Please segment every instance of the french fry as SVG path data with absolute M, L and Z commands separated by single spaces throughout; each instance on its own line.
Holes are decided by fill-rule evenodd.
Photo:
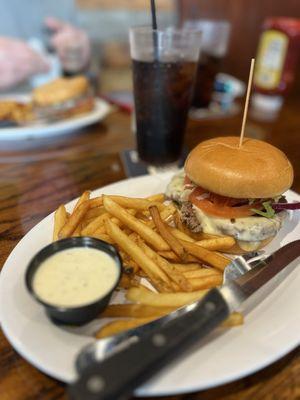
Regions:
M 148 199 L 140 198 L 133 198 L 121 196 L 116 196 L 112 195 L 114 196 L 109 196 L 112 200 L 121 206 L 125 208 L 129 208 L 137 210 L 141 210 L 145 211 L 146 210 L 152 205 L 156 205 L 159 209 L 163 210 L 165 207 L 161 202 L 149 201 Z
M 186 234 L 188 236 L 193 239 L 194 242 L 201 241 L 199 240 L 211 239 L 220 238 L 220 235 L 206 234 L 208 233 L 200 232 L 193 232 L 189 230 L 186 226 L 182 224 L 180 225 L 176 223 L 177 229 L 182 232 Z M 175 219 L 178 220 L 176 219 L 181 218 L 179 217 Z M 175 215 L 179 215 L 179 212 L 178 214 Z
M 125 274 L 122 274 L 121 278 L 119 282 L 118 286 L 125 289 L 129 289 L 131 286 L 131 281 L 129 276 Z
M 82 230 L 94 220 L 94 218 L 89 218 L 91 219 L 86 218 L 86 215 L 85 215 L 81 222 L 81 228 Z
M 158 254 L 170 261 L 172 261 L 176 263 L 182 263 L 182 260 L 172 251 L 159 251 Z M 188 254 L 186 259 L 185 262 L 188 263 L 199 263 L 199 260 L 195 257 L 189 254 Z
M 194 242 L 194 239 L 188 235 L 184 232 L 179 230 L 180 229 L 174 228 L 170 228 L 172 234 L 178 239 L 184 240 L 190 242 Z
M 75 230 L 72 234 L 72 235 L 70 236 L 75 237 L 81 236 L 81 233 L 82 225 L 83 224 L 79 223 Z
M 166 307 L 157 307 L 141 306 L 144 307 L 149 307 L 149 309 L 146 308 L 138 310 L 137 308 L 137 314 L 138 315 L 143 312 L 145 314 L 144 318 L 139 316 L 134 319 L 114 321 L 105 325 L 96 335 L 97 338 L 101 338 L 117 334 L 129 329 L 132 329 L 150 322 L 158 318 L 162 317 L 170 312 L 174 311 L 174 309 Z M 244 323 L 244 319 L 243 315 L 237 312 L 233 312 L 221 325 L 221 327 L 226 328 L 234 327 L 242 325 Z M 169 312 L 165 312 L 160 314 L 151 315 L 153 309 L 153 313 L 160 309 L 165 311 L 170 310 Z M 100 315 L 106 317 L 110 317 L 110 313 L 115 314 L 114 310 L 108 311 L 108 315 Z M 137 307 L 141 305 L 130 305 L 115 305 L 118 306 L 135 306 Z M 121 314 L 126 314 L 126 310 L 120 309 Z M 118 314 L 118 310 L 116 308 L 116 314 Z M 131 312 L 129 308 L 129 315 Z M 133 311 L 135 315 L 136 311 Z
M 151 322 L 160 317 L 147 317 L 145 318 L 140 318 L 125 320 L 119 320 L 111 322 L 103 326 L 95 335 L 98 339 L 118 334 L 127 330 L 136 328 Z M 232 313 L 228 318 L 228 319 L 223 322 L 221 326 L 225 328 L 237 326 L 243 324 L 243 316 L 239 313 Z
M 172 251 L 159 251 L 158 254 L 164 258 L 170 261 L 180 263 L 181 261 L 179 257 Z
M 170 281 L 166 274 L 148 257 L 144 253 L 135 242 L 131 239 L 116 225 L 112 221 L 108 220 L 106 222 L 106 228 L 109 235 L 118 245 L 121 249 L 129 255 L 151 279 L 157 280 L 157 278 L 163 282 L 168 284 Z
M 58 235 L 59 239 L 70 237 L 76 229 L 77 227 L 80 223 L 87 211 L 89 207 L 89 201 L 84 201 L 77 209 L 73 211 L 69 218 L 66 222 L 62 229 L 60 231 Z
M 192 291 L 193 289 L 192 285 L 190 284 L 183 274 L 179 271 L 171 264 L 166 260 L 161 257 L 154 251 L 144 243 L 141 240 L 138 245 L 144 250 L 145 254 L 151 258 L 168 276 L 169 278 L 179 286 L 178 291 L 180 291 L 180 289 L 184 291 Z
M 138 233 L 145 241 L 149 243 L 155 248 L 160 251 L 165 250 L 169 250 L 169 245 L 155 232 L 146 225 L 130 214 L 124 209 L 112 200 L 110 197 L 104 196 L 103 203 L 105 208 L 109 213 L 117 218 L 133 231 Z
M 228 236 L 224 236 L 224 237 L 215 238 L 211 239 L 206 239 L 196 242 L 196 244 L 207 249 L 215 251 L 224 251 L 228 250 L 233 247 L 235 243 L 235 239 L 232 237 Z
M 209 276 L 217 276 L 222 277 L 222 273 L 218 270 L 213 268 L 198 268 L 191 270 L 182 272 L 187 279 L 200 278 L 206 277 Z
M 222 271 L 223 271 L 230 261 L 231 260 L 215 252 L 213 252 L 202 247 L 194 243 L 189 242 L 180 240 L 182 244 L 189 253 L 198 258 L 205 263 L 206 263 Z
M 176 288 L 174 287 L 175 283 L 170 281 L 169 283 L 164 282 L 156 278 L 147 275 L 146 279 L 153 287 L 157 292 L 162 293 L 172 293 L 176 291 Z
M 105 213 L 106 213 L 106 209 L 105 211 L 104 207 L 100 206 L 101 207 L 96 207 L 88 210 L 85 216 L 85 219 L 88 220 L 92 220 L 96 218 Z
M 177 208 L 171 203 L 169 204 L 164 206 L 163 210 L 161 212 L 161 218 L 164 220 L 168 218 L 168 216 L 172 216 L 177 212 Z
M 176 228 L 177 229 L 183 233 L 187 232 L 186 231 L 186 229 L 181 219 L 180 212 L 179 213 L 178 209 L 174 215 L 174 219 Z
M 125 271 L 127 271 L 127 273 L 136 274 L 140 269 L 137 263 L 126 253 L 121 250 L 119 250 L 119 253 L 123 261 L 123 266 Z
M 130 256 L 121 249 L 119 249 L 119 253 L 124 263 L 128 263 L 132 260 Z
M 101 225 L 101 226 L 97 228 L 97 230 L 93 233 L 93 237 L 94 235 L 95 237 L 99 234 L 108 234 L 106 233 L 106 229 L 105 225 Z
M 108 306 L 100 316 L 104 318 L 138 318 L 159 317 L 165 315 L 175 310 L 175 307 L 155 307 L 139 304 L 113 304 Z
M 169 230 L 168 228 L 162 220 L 160 216 L 158 208 L 155 206 L 151 206 L 149 209 L 152 218 L 154 222 L 156 227 L 163 239 L 167 242 L 170 247 L 179 258 L 183 261 L 187 259 L 187 253 L 183 246 L 182 245 L 172 234 Z
M 68 216 L 64 205 L 60 205 L 56 211 L 55 210 L 54 219 L 53 237 L 53 241 L 57 241 L 59 237 L 58 238 L 59 233 L 62 228 L 66 223 Z
M 105 211 L 102 215 L 99 216 L 94 219 L 86 226 L 82 232 L 82 236 L 93 236 L 99 234 L 106 234 L 105 221 L 110 218 L 111 218 L 114 223 L 119 226 L 123 225 L 122 224 L 121 221 L 116 218 L 110 216 L 110 214 Z
M 149 317 L 147 318 L 142 318 L 126 320 L 119 320 L 111 322 L 103 326 L 95 335 L 97 339 L 99 339 L 117 334 L 137 327 L 148 323 L 158 318 Z
M 242 325 L 244 322 L 244 317 L 241 313 L 237 312 L 233 312 L 222 324 L 221 326 L 226 328 L 231 327 Z
M 124 208 L 126 208 L 138 210 L 143 211 L 148 210 L 148 209 L 151 205 L 155 205 L 161 210 L 165 210 L 166 206 L 160 202 L 150 201 L 148 199 L 142 198 L 134 198 L 122 196 L 112 195 L 107 195 L 110 199 L 116 203 Z M 102 196 L 102 200 L 104 200 L 104 196 Z
M 91 236 L 98 228 L 104 224 L 106 216 L 107 217 L 108 217 L 108 213 L 104 212 L 106 213 L 104 213 L 97 217 L 88 224 L 82 231 L 82 236 Z
M 173 215 L 176 211 L 175 207 L 171 204 L 167 206 L 166 205 L 165 209 L 162 210 L 164 211 L 160 211 L 160 215 L 162 220 L 166 222 L 167 221 L 172 217 L 173 219 Z M 155 224 L 153 220 L 151 220 L 147 222 L 148 227 L 152 229 L 155 228 Z
M 159 194 L 152 195 L 147 197 L 146 199 L 151 202 L 160 202 L 160 203 L 164 202 L 165 198 L 165 195 L 163 193 L 159 193 Z
M 88 200 L 89 204 L 89 208 L 90 210 L 95 208 L 102 207 L 103 205 L 103 195 L 101 195 L 99 196 Z
M 202 232 L 197 233 L 193 233 L 192 231 L 191 235 L 195 240 L 196 241 L 205 240 L 216 239 L 220 238 L 220 235 L 216 235 Z M 221 237 L 223 237 L 222 235 Z
M 134 198 L 122 196 L 113 195 L 109 195 L 110 198 L 118 204 L 124 207 L 125 208 L 130 208 L 138 210 L 146 210 L 149 206 L 153 204 L 157 204 L 159 208 L 163 208 L 165 207 L 162 203 L 156 202 L 151 202 L 146 199 L 138 198 Z M 89 208 L 92 209 L 103 206 L 103 195 L 100 196 L 89 200 Z
M 189 263 L 185 264 L 179 263 L 172 263 L 173 266 L 178 270 L 184 274 L 187 272 L 192 271 L 196 271 L 201 270 L 203 269 L 201 264 L 197 263 Z
M 135 215 L 139 220 L 147 225 L 147 224 L 150 220 L 149 219 L 149 212 L 147 211 L 138 211 L 136 215 Z
M 113 244 L 114 244 L 114 242 L 109 235 L 105 234 L 106 233 L 102 233 L 95 231 L 97 232 L 94 232 L 91 236 L 91 237 L 102 240 L 108 243 Z
M 74 211 L 84 202 L 88 200 L 89 200 L 90 196 L 90 191 L 85 191 L 79 198 L 75 206 L 73 211 Z
M 132 287 L 139 287 L 140 285 L 140 277 L 133 275 L 131 276 L 126 274 L 122 274 L 121 278 L 118 285 L 121 288 L 128 289 Z
M 187 292 L 165 293 L 156 293 L 147 291 L 143 288 L 139 287 L 140 288 L 130 288 L 126 294 L 126 298 L 131 301 L 146 305 L 157 307 L 173 307 L 177 308 L 193 302 L 203 297 L 207 292 L 207 290 L 201 290 L 193 292 Z
M 204 276 L 200 278 L 193 278 L 189 279 L 189 283 L 193 286 L 193 290 L 197 290 L 208 289 L 219 286 L 221 286 L 223 279 L 221 275 L 211 275 L 209 276 Z
M 148 287 L 149 286 L 145 286 L 145 285 L 142 281 L 138 287 L 143 289 L 143 290 L 147 291 L 151 293 L 155 292 L 156 293 L 153 289 Z
M 139 238 L 138 234 L 135 232 L 131 232 L 128 236 L 136 243 L 138 242 Z M 124 232 L 126 231 L 124 230 L 123 230 Z

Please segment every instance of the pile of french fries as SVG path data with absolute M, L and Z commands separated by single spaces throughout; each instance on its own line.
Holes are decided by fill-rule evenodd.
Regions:
M 109 305 L 100 317 L 107 318 L 117 318 L 100 329 L 96 334 L 97 338 L 105 337 L 142 325 L 169 313 L 180 307 L 199 299 L 211 288 L 222 285 L 223 279 L 223 272 L 230 259 L 219 252 L 229 250 L 235 242 L 232 237 L 203 234 L 194 234 L 188 231 L 181 222 L 178 210 L 174 204 L 166 201 L 163 193 L 144 198 L 134 198 L 112 195 L 103 195 L 90 199 L 90 192 L 86 191 L 82 194 L 71 213 L 67 212 L 65 206 L 61 205 L 55 212 L 53 237 L 53 241 L 74 236 L 88 236 L 100 239 L 112 244 L 117 248 L 123 261 L 123 270 L 120 287 L 124 289 L 128 304 L 117 304 Z M 234 312 L 226 322 L 225 326 L 235 326 L 243 323 L 243 315 Z

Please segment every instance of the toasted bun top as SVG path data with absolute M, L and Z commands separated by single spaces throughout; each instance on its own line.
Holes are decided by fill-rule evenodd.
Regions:
M 189 155 L 185 164 L 185 171 L 188 177 L 196 184 L 210 191 L 220 195 L 236 198 L 263 198 L 276 197 L 289 189 L 293 181 L 293 169 L 291 164 L 283 152 L 277 148 L 265 142 L 259 140 L 247 138 L 244 139 L 241 147 L 239 149 L 239 137 L 221 137 L 204 141 L 194 148 Z
M 61 103 L 72 99 L 82 95 L 87 91 L 89 85 L 87 79 L 83 76 L 79 76 L 71 78 L 59 78 L 54 80 L 35 89 L 32 94 L 33 101 L 36 105 L 41 106 L 49 106 Z

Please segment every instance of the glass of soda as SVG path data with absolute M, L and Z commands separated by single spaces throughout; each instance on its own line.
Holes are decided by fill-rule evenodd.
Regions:
M 151 165 L 162 165 L 174 163 L 181 157 L 185 129 L 189 108 L 191 103 L 201 41 L 201 32 L 191 29 L 179 30 L 171 28 L 164 30 L 154 30 L 150 27 L 135 27 L 130 30 L 130 47 L 133 69 L 133 78 L 135 109 L 137 146 L 139 158 Z
M 192 102 L 192 106 L 196 108 L 206 108 L 209 106 L 212 96 L 216 74 L 219 72 L 222 65 L 222 61 L 227 51 L 231 27 L 230 22 L 223 20 L 195 19 L 197 20 L 187 20 L 182 27 L 188 30 L 192 29 L 201 31 L 202 35 L 201 54 L 198 65 L 194 93 Z

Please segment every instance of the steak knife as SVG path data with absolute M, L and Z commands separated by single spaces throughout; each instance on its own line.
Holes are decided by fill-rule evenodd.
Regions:
M 286 267 L 300 256 L 300 239 L 284 246 L 271 255 L 263 259 L 256 261 L 254 268 L 247 268 L 247 261 L 245 270 L 249 271 L 242 274 L 236 274 L 236 278 L 232 280 L 226 280 L 222 287 L 211 289 L 203 298 L 151 323 L 155 328 L 146 330 L 141 335 L 132 335 L 127 342 L 124 342 L 119 350 L 111 353 L 104 361 L 98 361 L 95 353 L 94 361 L 85 365 L 77 381 L 70 385 L 69 390 L 70 397 L 75 400 L 124 400 L 129 398 L 135 389 L 157 373 L 162 368 L 193 344 L 206 336 L 225 320 L 232 312 L 241 310 L 245 301 L 262 288 Z M 94 353 L 101 349 L 101 339 L 95 343 Z

